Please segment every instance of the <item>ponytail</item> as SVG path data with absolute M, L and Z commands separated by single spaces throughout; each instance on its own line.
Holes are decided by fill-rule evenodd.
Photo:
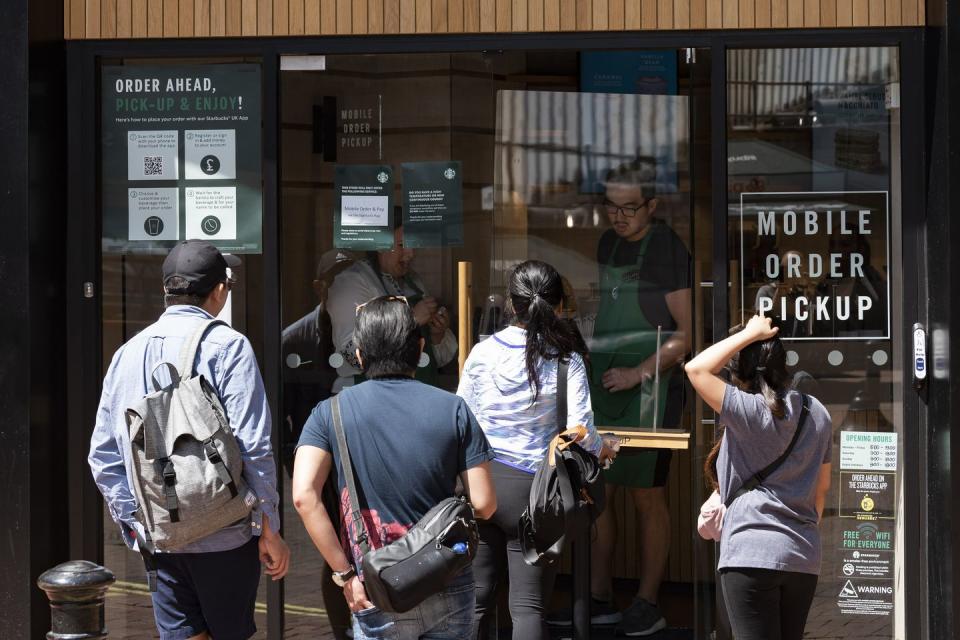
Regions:
M 509 289 L 510 301 L 518 322 L 525 326 L 526 332 L 525 361 L 529 383 L 533 391 L 533 402 L 538 398 L 541 383 L 537 369 L 542 360 L 553 360 L 568 361 L 573 352 L 585 357 L 587 352 L 586 345 L 576 326 L 570 321 L 558 317 L 555 310 L 563 300 L 563 288 L 561 276 L 551 265 L 531 259 L 515 267 L 510 276 Z
M 766 340 L 752 343 L 743 349 L 733 357 L 727 367 L 731 375 L 732 382 L 745 391 L 762 395 L 766 405 L 775 418 L 782 419 L 786 416 L 786 408 L 784 396 L 789 387 L 790 377 L 786 369 L 786 352 L 779 338 L 775 337 Z
M 730 382 L 742 390 L 762 395 L 767 407 L 775 418 L 782 419 L 786 417 L 786 405 L 784 397 L 789 388 L 790 378 L 786 368 L 786 352 L 779 338 L 774 337 L 767 340 L 751 343 L 733 356 L 725 368 L 730 376 Z M 716 439 L 704 462 L 703 472 L 708 487 L 718 491 L 717 460 L 724 436 L 724 429 L 721 425 Z M 740 328 L 731 330 L 731 334 L 736 333 Z

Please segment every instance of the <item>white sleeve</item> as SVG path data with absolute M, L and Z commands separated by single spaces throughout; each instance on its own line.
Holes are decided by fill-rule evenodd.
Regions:
M 570 360 L 567 383 L 567 424 L 568 428 L 582 425 L 588 430 L 588 435 L 582 446 L 595 455 L 599 456 L 602 446 L 602 441 L 596 430 L 591 403 L 588 377 L 586 367 L 581 356 L 577 354 L 572 354 Z
M 476 416 L 478 413 L 478 399 L 476 395 L 475 384 L 475 379 L 476 359 L 472 359 L 468 358 L 461 375 L 456 394 L 464 400 L 471 411 Z
M 458 351 L 458 342 L 452 331 L 448 328 L 445 333 L 443 340 L 438 344 L 432 345 L 434 355 L 437 361 L 436 363 L 437 367 L 443 367 L 454 359 Z

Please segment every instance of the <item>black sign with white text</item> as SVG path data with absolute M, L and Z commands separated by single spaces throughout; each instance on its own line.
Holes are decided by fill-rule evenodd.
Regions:
M 889 337 L 889 216 L 887 192 L 803 192 L 799 193 L 741 193 L 741 236 L 743 259 L 741 263 L 742 303 L 745 316 L 760 313 L 773 318 L 780 327 L 780 337 L 787 339 L 872 339 Z

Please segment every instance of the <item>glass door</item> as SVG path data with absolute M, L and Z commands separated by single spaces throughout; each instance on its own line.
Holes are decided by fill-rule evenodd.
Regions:
M 900 65 L 897 47 L 730 50 L 727 56 L 727 150 L 731 325 L 761 310 L 776 320 L 788 350 L 787 355 L 795 386 L 819 398 L 830 411 L 834 428 L 831 488 L 821 526 L 823 551 L 822 571 L 806 634 L 808 638 L 857 637 L 881 638 L 904 637 L 903 488 L 903 347 L 897 327 L 903 327 L 900 236 L 901 214 Z
M 378 267 L 389 286 L 396 264 L 452 314 L 451 330 L 466 349 L 506 323 L 505 274 L 522 259 L 552 262 L 568 281 L 567 311 L 587 337 L 592 337 L 600 300 L 598 247 L 613 236 L 604 183 L 619 167 L 642 193 L 658 201 L 655 218 L 671 247 L 654 266 L 662 292 L 681 291 L 672 313 L 661 296 L 651 312 L 665 342 L 682 327 L 681 356 L 709 340 L 711 252 L 709 90 L 710 50 L 682 49 L 588 51 L 561 49 L 453 53 L 314 56 L 286 63 L 280 79 L 280 197 L 283 348 L 282 448 L 287 470 L 302 423 L 315 403 L 357 380 L 349 339 L 355 307 L 372 295 L 356 285 L 355 271 Z M 683 443 L 663 465 L 665 520 L 661 595 L 667 620 L 686 637 L 712 629 L 713 548 L 695 537 L 694 514 L 705 496 L 699 461 L 705 453 L 704 418 L 676 367 L 663 366 L 663 400 L 655 413 L 658 432 Z M 288 494 L 285 499 L 288 537 L 295 557 L 285 590 L 287 632 L 324 625 L 323 614 L 337 618 L 338 590 L 318 589 L 321 559 L 298 522 Z M 617 495 L 620 532 L 611 569 L 618 603 L 624 608 L 636 593 L 643 569 L 643 549 L 635 543 L 643 522 L 625 491 Z M 472 263 L 472 334 L 462 336 L 458 305 L 458 262 Z M 351 197 L 359 194 L 387 198 L 378 229 L 372 233 Z M 458 374 L 457 357 L 441 361 L 432 383 L 454 391 Z M 570 594 L 569 576 L 561 580 L 555 603 L 561 608 Z M 504 605 L 501 623 L 510 623 Z

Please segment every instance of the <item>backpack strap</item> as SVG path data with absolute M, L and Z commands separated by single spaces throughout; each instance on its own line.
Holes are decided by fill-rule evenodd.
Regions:
M 179 363 L 178 370 L 181 376 L 181 380 L 185 381 L 193 377 L 193 370 L 199 348 L 204 336 L 209 329 L 216 325 L 221 324 L 228 327 L 224 321 L 214 318 L 202 321 L 189 340 L 185 340 L 179 355 Z
M 568 415 L 567 404 L 567 386 L 569 362 L 561 357 L 558 358 L 557 381 L 557 417 L 556 422 L 559 434 L 563 432 L 567 429 L 567 419 Z
M 220 480 L 229 490 L 232 498 L 236 498 L 239 492 L 235 481 L 229 470 L 226 466 L 218 449 L 213 436 L 202 441 L 205 455 L 210 463 L 214 466 Z
M 775 460 L 766 467 L 756 473 L 743 484 L 736 492 L 732 493 L 724 503 L 726 508 L 729 508 L 734 501 L 740 496 L 753 490 L 762 484 L 764 480 L 770 476 L 787 458 L 796 444 L 802 429 L 809 413 L 808 402 L 808 395 L 801 393 L 802 402 L 800 416 L 793 436 L 786 450 Z
M 148 587 L 150 592 L 157 592 L 157 568 L 154 555 L 156 551 L 148 532 L 145 527 L 143 535 L 134 527 L 130 528 L 135 537 L 139 552 L 143 560 L 148 582 Z
M 344 432 L 339 402 L 339 395 L 334 395 L 331 400 L 331 407 L 334 427 L 341 464 L 347 486 L 351 509 L 351 529 L 348 533 L 360 548 L 362 554 L 366 554 L 370 550 L 368 535 L 363 521 L 352 464 Z M 354 559 L 357 563 L 360 559 Z

